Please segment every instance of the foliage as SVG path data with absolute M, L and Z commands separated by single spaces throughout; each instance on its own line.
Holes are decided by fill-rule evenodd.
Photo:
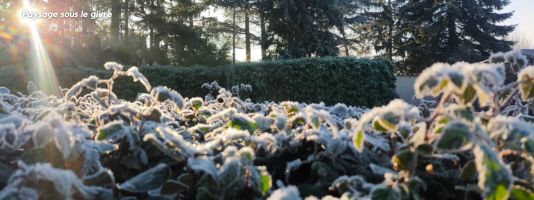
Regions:
M 202 85 L 210 93 L 203 98 L 185 98 L 178 92 L 163 86 L 153 87 L 145 76 L 132 68 L 127 70 L 117 63 L 106 63 L 105 67 L 113 73 L 109 79 L 103 79 L 91 76 L 66 89 L 58 96 L 48 96 L 28 85 L 30 95 L 12 94 L 8 88 L 0 88 L 0 199 L 221 199 L 405 199 L 425 199 L 441 195 L 445 198 L 458 199 L 530 199 L 533 195 L 534 130 L 529 103 L 534 99 L 530 89 L 534 87 L 534 66 L 523 66 L 516 82 L 505 85 L 504 64 L 436 64 L 425 71 L 418 79 L 415 86 L 418 96 L 440 96 L 440 100 L 433 109 L 425 106 L 419 108 L 396 99 L 388 105 L 369 110 L 345 105 L 306 104 L 287 101 L 279 103 L 255 103 L 237 96 L 250 91 L 250 86 L 240 85 L 227 90 L 214 83 Z M 123 100 L 113 92 L 119 77 L 130 77 L 144 85 L 144 90 L 132 101 Z
M 293 0 L 295 1 L 279 0 L 272 0 L 273 6 L 269 12 L 269 25 L 268 30 L 272 33 L 271 37 L 275 48 L 273 57 L 278 58 L 288 58 L 290 59 L 315 56 L 319 57 L 330 56 L 336 56 L 339 51 L 338 46 L 340 43 L 339 39 L 333 30 L 336 29 L 342 32 L 343 16 L 341 9 L 341 2 L 337 0 L 323 1 Z
M 282 101 L 289 100 L 314 103 L 323 102 L 331 106 L 341 101 L 350 105 L 367 106 L 383 105 L 395 97 L 395 78 L 393 74 L 393 68 L 390 62 L 383 60 L 356 59 L 348 57 L 349 58 L 325 58 L 305 59 L 237 64 L 234 70 L 235 83 L 241 83 L 250 84 L 254 90 L 246 93 L 242 97 L 250 98 L 254 101 Z M 155 85 L 163 85 L 177 90 L 185 96 L 204 96 L 207 91 L 199 88 L 203 83 L 216 81 L 223 86 L 228 86 L 232 85 L 228 79 L 228 66 L 218 67 L 185 67 L 156 66 L 138 69 Z M 109 73 L 99 70 L 77 69 L 65 69 L 58 72 L 62 85 L 69 86 L 87 76 L 94 75 L 101 77 L 110 77 Z M 134 99 L 142 89 L 141 85 L 133 83 L 130 79 L 119 79 L 115 91 L 118 95 L 128 99 Z
M 534 171 L 532 167 L 533 156 L 532 151 L 534 127 L 530 122 L 532 112 L 524 109 L 530 106 L 534 97 L 532 90 L 534 86 L 534 66 L 525 67 L 526 61 L 518 65 L 521 70 L 518 74 L 515 82 L 505 85 L 506 70 L 513 70 L 509 67 L 505 68 L 509 60 L 523 60 L 523 56 L 518 52 L 493 55 L 492 63 L 480 64 L 470 64 L 462 62 L 451 65 L 438 63 L 427 69 L 418 77 L 414 86 L 418 98 L 429 96 L 439 97 L 440 101 L 428 116 L 422 116 L 422 110 L 401 101 L 393 101 L 389 105 L 371 110 L 363 115 L 354 130 L 354 144 L 359 151 L 365 151 L 366 134 L 380 134 L 391 138 L 392 154 L 391 162 L 395 172 L 386 173 L 386 179 L 383 183 L 370 186 L 360 178 L 338 180 L 339 184 L 357 180 L 364 186 L 352 186 L 351 196 L 369 196 L 373 198 L 409 199 L 421 197 L 421 189 L 428 188 L 429 181 L 442 174 L 450 179 L 464 179 L 460 184 L 450 181 L 457 190 L 463 190 L 466 194 L 470 192 L 479 193 L 483 199 L 507 199 L 511 197 L 519 199 L 526 199 L 533 194 L 532 178 Z M 452 161 L 452 165 L 445 163 L 446 159 Z M 512 109 L 520 109 L 512 113 Z M 431 162 L 436 159 L 440 162 Z
M 397 29 L 397 55 L 403 58 L 399 65 L 402 73 L 407 74 L 416 74 L 421 72 L 428 66 L 435 62 L 447 62 L 451 63 L 462 61 L 474 62 L 482 60 L 490 56 L 491 52 L 509 51 L 514 43 L 503 38 L 514 30 L 514 26 L 505 25 L 501 23 L 510 18 L 514 12 L 504 12 L 503 9 L 511 2 L 507 0 L 477 1 L 467 0 L 444 1 L 424 0 L 403 0 L 399 8 L 398 18 L 396 23 Z

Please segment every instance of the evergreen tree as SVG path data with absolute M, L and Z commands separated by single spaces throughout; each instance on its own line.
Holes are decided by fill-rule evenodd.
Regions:
M 344 19 L 346 43 L 352 44 L 350 47 L 346 45 L 346 54 L 348 54 L 349 48 L 355 51 L 359 55 L 369 55 L 374 54 L 383 55 L 392 60 L 393 48 L 393 40 L 395 28 L 393 23 L 396 19 L 396 11 L 398 7 L 398 0 L 340 0 L 343 4 L 342 8 L 344 15 Z
M 514 30 L 514 26 L 499 25 L 498 23 L 510 18 L 513 13 L 498 13 L 510 2 L 507 0 L 407 0 L 399 9 L 399 34 L 401 38 L 398 48 L 401 56 L 405 57 L 401 64 L 403 71 L 411 74 L 420 72 L 434 62 L 450 62 L 465 61 L 474 62 L 486 59 L 492 52 L 505 51 L 511 49 L 512 42 L 506 40 L 506 36 Z
M 336 0 L 326 1 L 292 0 L 273 0 L 273 7 L 270 14 L 269 29 L 272 33 L 273 44 L 275 45 L 275 49 L 273 57 L 290 58 L 296 58 L 318 56 L 335 56 L 339 54 L 338 44 L 340 44 L 340 40 L 332 29 L 343 30 L 343 14 L 341 10 L 340 1 Z

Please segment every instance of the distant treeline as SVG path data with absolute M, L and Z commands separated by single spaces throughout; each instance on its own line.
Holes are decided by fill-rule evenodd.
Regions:
M 37 0 L 29 0 L 37 9 L 51 11 L 81 10 L 95 12 L 111 12 L 111 19 L 93 20 L 86 18 L 56 18 L 52 20 L 43 20 L 39 25 L 41 36 L 55 67 L 73 66 L 90 67 L 99 66 L 108 59 L 132 65 L 155 64 L 182 66 L 199 65 L 223 65 L 231 62 L 232 36 L 235 32 L 237 39 L 236 46 L 246 50 L 245 60 L 250 60 L 253 46 L 260 46 L 263 59 L 279 59 L 332 56 L 380 56 L 396 61 L 398 73 L 417 73 L 433 62 L 478 61 L 488 57 L 491 52 L 509 50 L 514 43 L 504 39 L 515 27 L 500 24 L 513 15 L 501 10 L 510 2 L 506 0 L 481 1 L 477 0 L 320 0 Z M 22 7 L 22 1 L 0 0 L 0 65 L 24 64 L 28 59 L 32 42 L 26 26 L 20 23 L 18 13 Z M 235 30 L 233 24 L 235 18 Z

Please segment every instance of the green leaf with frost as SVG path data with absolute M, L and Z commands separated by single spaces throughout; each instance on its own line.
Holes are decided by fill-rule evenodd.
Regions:
M 234 115 L 231 120 L 228 124 L 229 127 L 239 130 L 247 130 L 251 133 L 253 133 L 257 128 L 257 126 L 255 122 L 247 117 L 246 116 Z
M 406 149 L 399 152 L 394 156 L 392 158 L 392 162 L 395 169 L 399 171 L 410 171 L 416 167 L 417 163 L 417 153 L 415 153 L 409 150 L 410 149 Z
M 462 171 L 460 177 L 462 180 L 469 181 L 475 180 L 478 174 L 478 172 L 476 168 L 476 165 L 474 161 L 468 161 L 470 162 L 466 163 L 462 169 Z
M 436 144 L 437 149 L 444 151 L 450 152 L 454 152 L 463 151 L 468 149 L 472 147 L 473 143 L 474 137 L 470 130 L 469 126 L 462 122 L 453 122 L 444 127 L 440 138 Z
M 128 180 L 123 183 L 118 187 L 120 190 L 135 193 L 144 193 L 149 191 L 161 187 L 169 179 L 172 174 L 171 168 L 165 164 L 160 164 Z
M 258 169 L 260 173 L 260 188 L 263 195 L 265 195 L 268 193 L 272 186 L 272 178 L 268 171 L 267 171 L 266 167 L 258 167 Z
M 360 130 L 361 131 L 357 131 L 354 137 L 353 142 L 357 150 L 361 152 L 363 150 L 364 144 L 365 134 L 364 132 Z
M 523 69 L 518 75 L 518 79 L 520 92 L 523 100 L 526 101 L 534 99 L 534 67 L 530 66 Z
M 401 117 L 391 112 L 386 112 L 378 119 L 378 123 L 383 127 L 389 131 L 393 132 L 396 130 L 396 126 L 400 123 Z
M 474 151 L 477 170 L 479 172 L 478 185 L 481 190 L 482 195 L 485 199 L 496 200 L 504 200 L 508 198 L 510 194 L 510 190 L 512 185 L 513 179 L 512 174 L 510 171 L 491 148 L 483 145 L 484 146 L 478 146 Z
M 191 104 L 194 110 L 199 110 L 200 108 L 203 104 L 204 103 L 202 98 L 192 98 L 190 101 Z
M 461 89 L 463 87 L 465 78 L 463 74 L 459 72 L 453 72 L 455 73 L 450 73 L 448 74 L 449 78 L 454 85 L 459 89 Z
M 473 102 L 475 100 L 477 93 L 477 92 L 473 85 L 472 84 L 468 84 L 466 88 L 464 90 L 462 96 L 463 103 L 466 104 Z
M 514 185 L 512 188 L 510 195 L 510 200 L 530 200 L 534 199 L 534 192 L 522 187 Z
M 374 188 L 371 193 L 371 200 L 398 200 L 402 198 L 402 196 L 401 192 L 397 189 L 395 189 L 390 186 L 377 186 L 377 188 Z

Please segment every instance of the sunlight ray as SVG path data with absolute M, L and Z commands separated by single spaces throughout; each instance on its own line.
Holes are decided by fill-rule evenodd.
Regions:
M 34 82 L 39 88 L 41 90 L 49 94 L 55 95 L 59 94 L 59 84 L 55 72 L 54 68 L 46 50 L 41 39 L 37 25 L 37 19 L 26 19 L 22 18 L 23 23 L 29 26 L 31 33 L 31 37 L 33 42 L 32 47 L 31 67 L 30 80 Z M 24 9 L 31 10 L 35 10 L 30 4 L 28 0 L 24 0 Z

